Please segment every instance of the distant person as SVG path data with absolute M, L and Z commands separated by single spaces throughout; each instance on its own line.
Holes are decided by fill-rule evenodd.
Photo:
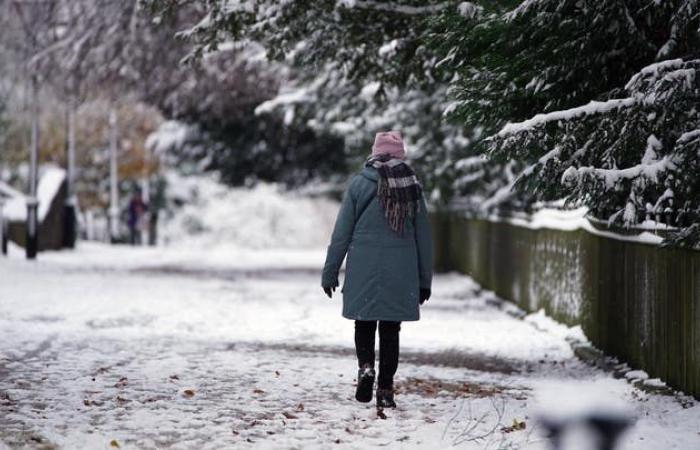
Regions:
M 402 321 L 419 321 L 419 307 L 431 296 L 432 264 L 432 245 L 430 228 L 422 189 L 413 170 L 405 161 L 406 154 L 401 135 L 395 131 L 377 133 L 371 154 L 360 173 L 353 177 L 345 194 L 337 217 L 322 276 L 322 288 L 330 298 L 338 285 L 338 274 L 343 260 L 347 254 L 346 272 L 343 289 L 343 317 L 355 321 L 355 343 L 359 369 L 357 382 L 356 399 L 361 402 L 371 402 L 375 378 L 375 335 L 378 323 L 379 333 L 379 370 L 376 394 L 376 408 L 395 408 L 393 383 L 399 360 L 399 333 Z
M 135 191 L 132 195 L 129 203 L 128 218 L 128 224 L 130 236 L 130 245 L 142 245 L 142 240 L 141 235 L 144 228 L 145 214 L 147 210 L 147 207 L 142 198 L 142 195 L 140 191 Z

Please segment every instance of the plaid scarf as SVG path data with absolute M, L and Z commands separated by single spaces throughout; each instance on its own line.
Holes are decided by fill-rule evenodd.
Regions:
M 412 168 L 403 161 L 384 154 L 370 157 L 364 166 L 375 168 L 379 174 L 377 196 L 381 205 L 385 212 L 385 216 L 391 229 L 398 233 L 403 235 L 404 224 L 407 217 L 413 218 L 419 210 L 419 201 L 422 195 L 422 188 Z

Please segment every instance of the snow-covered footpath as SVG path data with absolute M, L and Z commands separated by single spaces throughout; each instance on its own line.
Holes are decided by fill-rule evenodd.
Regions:
M 364 448 L 369 445 L 387 445 L 393 448 L 548 448 L 534 419 L 541 396 L 556 386 L 563 399 L 567 390 L 620 403 L 636 415 L 637 423 L 624 437 L 622 449 L 696 449 L 699 442 L 700 408 L 679 397 L 646 394 L 575 359 L 564 337 L 581 332 L 555 325 L 539 314 L 519 320 L 512 309 L 461 275 L 441 275 L 435 279 L 435 295 L 424 307 L 422 321 L 402 325 L 403 360 L 397 381 L 399 409 L 380 419 L 372 407 L 352 401 L 355 365 L 352 347 L 352 323 L 339 317 L 340 300 L 324 298 L 317 282 L 323 252 L 295 250 L 280 264 L 281 250 L 255 251 L 256 256 L 230 254 L 228 266 L 221 257 L 206 265 L 206 255 L 165 250 L 117 248 L 85 243 L 75 253 L 45 254 L 35 263 L 25 262 L 14 248 L 14 257 L 0 261 L 0 439 L 6 446 L 48 448 L 246 448 Z

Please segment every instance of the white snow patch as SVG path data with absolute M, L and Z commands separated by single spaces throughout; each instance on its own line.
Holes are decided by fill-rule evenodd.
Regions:
M 625 378 L 629 380 L 642 380 L 640 381 L 646 380 L 650 377 L 649 376 L 647 372 L 643 370 L 633 370 L 626 373 L 625 374 Z
M 574 341 L 578 343 L 585 343 L 589 342 L 580 325 L 569 327 L 568 326 L 558 322 L 546 315 L 544 309 L 541 309 L 535 313 L 530 314 L 525 317 L 524 321 L 533 325 L 539 330 L 552 334 L 569 341 Z
M 178 121 L 171 120 L 161 124 L 158 129 L 149 135 L 145 142 L 145 146 L 156 155 L 163 154 L 172 149 L 182 146 L 186 139 L 189 133 L 189 127 L 185 124 Z
M 281 186 L 261 183 L 252 188 L 231 188 L 220 183 L 210 176 L 180 177 L 170 173 L 169 185 L 178 185 L 183 194 L 189 197 L 186 204 L 177 211 L 174 217 L 163 222 L 162 234 L 165 242 L 172 246 L 199 247 L 206 249 L 230 248 L 233 255 L 233 249 L 280 248 L 324 248 L 327 244 L 339 206 L 337 201 L 321 198 L 312 198 L 293 192 L 285 192 Z
M 44 167 L 43 173 L 39 181 L 37 188 L 37 198 L 39 202 L 38 211 L 38 217 L 40 222 L 44 220 L 49 211 L 51 205 L 66 177 L 66 171 L 57 166 L 49 165 Z
M 398 47 L 400 43 L 400 39 L 394 39 L 382 45 L 378 50 L 378 55 L 383 58 L 389 58 L 395 55 Z
M 478 13 L 480 8 L 472 2 L 465 1 L 458 4 L 458 11 L 460 15 L 468 19 L 472 19 L 476 17 Z
M 381 82 L 377 81 L 367 83 L 360 91 L 360 96 L 367 101 L 371 101 L 381 87 Z

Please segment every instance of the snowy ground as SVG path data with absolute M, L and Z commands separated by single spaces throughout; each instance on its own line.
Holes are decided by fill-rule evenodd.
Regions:
M 539 314 L 520 320 L 515 310 L 479 289 L 468 277 L 445 275 L 436 277 L 434 297 L 426 304 L 421 322 L 404 324 L 402 331 L 402 360 L 397 381 L 399 409 L 379 418 L 373 406 L 353 402 L 355 366 L 352 344 L 352 322 L 340 318 L 340 299 L 326 299 L 318 286 L 322 252 L 269 250 L 215 252 L 206 256 L 181 250 L 116 248 L 84 243 L 76 253 L 42 254 L 38 263 L 25 262 L 15 247 L 9 259 L 0 259 L 0 447 L 63 448 L 359 448 L 375 445 L 396 448 L 548 448 L 534 418 L 542 395 L 556 385 L 564 400 L 567 390 L 618 402 L 635 414 L 638 423 L 624 436 L 623 449 L 697 449 L 700 442 L 700 409 L 684 398 L 648 394 L 576 360 L 564 337 L 581 333 L 558 326 Z

